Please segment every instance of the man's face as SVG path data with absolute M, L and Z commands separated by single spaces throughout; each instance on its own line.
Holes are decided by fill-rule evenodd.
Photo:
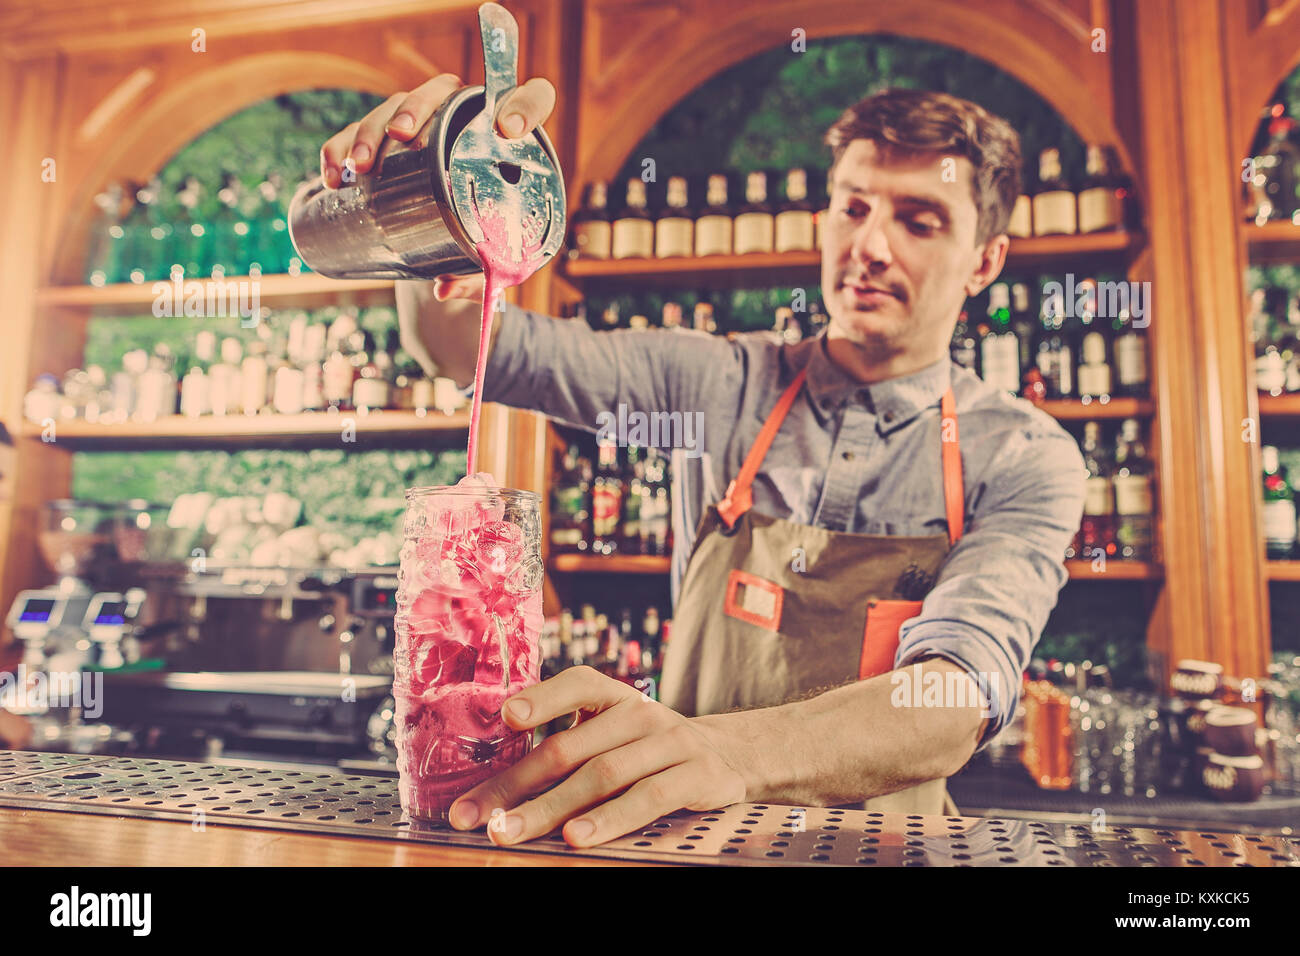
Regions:
M 833 172 L 829 217 L 823 228 L 822 290 L 833 333 L 867 348 L 874 358 L 934 361 L 944 355 L 963 301 L 991 282 L 1002 265 L 1000 254 L 991 272 L 984 244 L 976 245 L 977 212 L 972 193 L 973 166 L 966 158 L 927 153 L 908 155 L 881 152 L 873 141 L 861 139 L 850 142 Z

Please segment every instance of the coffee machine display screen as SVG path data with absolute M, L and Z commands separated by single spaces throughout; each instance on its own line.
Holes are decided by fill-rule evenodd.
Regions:
M 50 619 L 56 601 L 49 599 L 31 599 L 26 602 L 19 615 L 19 622 L 47 623 Z
M 125 601 L 103 602 L 94 619 L 94 625 L 120 625 L 124 623 L 124 613 L 126 605 Z

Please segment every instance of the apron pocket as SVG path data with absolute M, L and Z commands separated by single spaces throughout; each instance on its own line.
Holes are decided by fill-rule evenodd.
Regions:
M 899 642 L 899 630 L 903 622 L 920 614 L 923 602 L 902 600 L 872 600 L 867 602 L 867 615 L 860 660 L 858 679 L 862 680 L 892 670 Z
M 732 569 L 729 574 L 723 610 L 729 616 L 775 632 L 779 630 L 784 592 L 781 586 L 739 569 Z

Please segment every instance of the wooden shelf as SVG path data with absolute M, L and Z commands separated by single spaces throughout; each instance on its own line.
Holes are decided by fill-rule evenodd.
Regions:
M 1260 393 L 1258 397 L 1259 410 L 1261 417 L 1300 418 L 1300 393 L 1275 396 Z
M 1091 580 L 1095 581 L 1110 580 L 1159 580 L 1164 576 L 1161 566 L 1151 563 L 1111 559 L 1106 561 L 1104 571 L 1095 571 L 1091 560 L 1067 560 L 1065 564 L 1070 580 Z
M 1136 418 L 1151 418 L 1154 414 L 1154 403 L 1148 399 L 1116 397 L 1104 402 L 1094 401 L 1084 402 L 1077 400 L 1048 400 L 1035 405 L 1058 420 L 1078 421 L 1083 420 Z
M 1242 223 L 1241 230 L 1246 239 L 1250 259 L 1252 263 L 1273 263 L 1300 262 L 1300 226 L 1286 221 L 1272 221 L 1259 226 L 1249 222 Z
M 229 277 L 221 280 L 210 279 L 187 279 L 188 282 L 258 283 L 255 287 L 259 304 L 280 307 L 308 306 L 336 300 L 339 296 L 347 296 L 366 304 L 391 300 L 394 281 L 385 279 L 335 280 L 313 273 L 306 273 L 295 276 L 280 274 L 264 275 L 256 279 L 246 276 Z M 169 280 L 148 280 L 140 284 L 124 283 L 101 286 L 52 286 L 37 290 L 37 305 L 49 307 L 92 308 L 98 311 L 120 314 L 151 314 L 153 305 L 161 291 L 153 291 L 159 283 L 171 284 Z
M 584 259 L 566 259 L 562 267 L 566 277 L 576 282 L 637 282 L 650 281 L 677 286 L 704 284 L 767 285 L 792 280 L 804 281 L 820 272 L 821 250 L 804 252 L 770 253 L 720 256 L 606 260 Z M 1141 236 L 1121 231 L 1081 235 L 1012 239 L 1008 255 L 1008 265 L 1013 268 L 1076 259 L 1082 256 L 1122 258 L 1140 245 Z
M 1300 582 L 1300 560 L 1268 560 L 1267 565 L 1267 580 L 1274 581 Z
M 668 574 L 670 567 L 670 557 L 617 555 L 599 556 L 572 554 L 553 555 L 550 561 L 550 570 L 561 573 L 590 572 L 642 574 Z M 1071 580 L 1160 580 L 1164 575 L 1159 565 L 1134 561 L 1108 560 L 1104 572 L 1094 571 L 1090 560 L 1066 561 L 1066 566 Z M 1296 580 L 1300 580 L 1300 561 L 1296 561 L 1297 573 Z
M 55 447 L 64 446 L 71 450 L 134 448 L 175 448 L 201 446 L 240 446 L 292 442 L 320 444 L 324 441 L 339 442 L 345 420 L 354 421 L 356 443 L 361 444 L 372 438 L 426 437 L 432 433 L 466 434 L 469 423 L 469 411 L 466 407 L 449 416 L 434 410 L 422 416 L 410 411 L 383 411 L 366 413 L 308 413 L 296 415 L 234 415 L 193 418 L 172 416 L 150 423 L 103 424 L 80 421 L 60 422 L 55 427 Z M 43 429 L 37 424 L 24 422 L 21 436 L 40 442 Z
M 669 574 L 671 558 L 667 556 L 633 555 L 604 555 L 558 554 L 552 556 L 549 563 L 550 570 L 563 573 L 586 572 L 636 574 Z

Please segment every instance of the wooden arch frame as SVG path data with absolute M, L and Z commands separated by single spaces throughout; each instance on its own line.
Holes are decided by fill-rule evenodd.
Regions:
M 253 104 L 281 94 L 322 87 L 339 87 L 386 95 L 411 79 L 335 53 L 287 51 L 252 54 L 198 73 L 189 80 L 169 85 L 116 126 L 114 117 L 126 115 L 133 99 L 127 96 L 112 110 L 110 100 L 133 79 L 128 77 L 87 113 L 102 131 L 76 146 L 98 157 L 95 164 L 84 169 L 54 238 L 50 273 L 55 281 L 76 281 L 93 212 L 92 196 L 106 182 L 158 169 L 179 150 L 208 129 Z M 110 108 L 107 116 L 100 107 Z M 151 78 L 145 89 L 154 85 Z
M 577 173 L 579 181 L 610 180 L 654 123 L 698 86 L 735 64 L 790 42 L 793 25 L 803 29 L 810 40 L 857 34 L 893 34 L 943 44 L 981 58 L 1017 79 L 1051 105 L 1086 141 L 1113 144 L 1126 171 L 1135 171 L 1134 153 L 1116 125 L 1110 57 L 1090 52 L 1093 27 L 1109 30 L 1108 5 L 1094 4 L 1094 23 L 1086 22 L 1057 0 L 996 0 L 976 10 L 953 0 L 915 0 L 899 7 L 856 3 L 710 3 L 706 0 L 682 0 L 665 8 L 638 4 L 631 13 L 622 4 L 598 2 L 589 7 L 582 69 L 584 82 L 578 132 Z M 675 51 L 671 61 L 656 52 L 668 48 Z M 1060 82 L 1044 82 L 1055 73 Z M 606 25 L 603 14 L 616 21 Z M 627 30 L 630 20 L 639 29 Z

